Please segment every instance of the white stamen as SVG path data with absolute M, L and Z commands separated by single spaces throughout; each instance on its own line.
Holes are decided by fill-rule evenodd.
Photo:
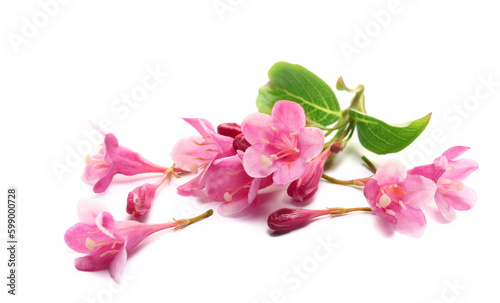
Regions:
M 198 173 L 198 168 L 200 167 L 196 164 L 192 164 L 189 169 L 191 173 L 196 174 Z
M 225 201 L 227 202 L 231 202 L 232 200 L 232 196 L 229 192 L 225 192 L 223 196 Z
M 390 209 L 386 209 L 386 213 L 390 215 L 395 216 L 396 213 L 392 210 Z
M 96 247 L 96 242 L 89 238 L 86 238 L 86 240 L 85 245 L 87 249 L 92 250 Z
M 262 155 L 261 158 L 261 164 L 266 167 L 268 167 L 272 165 L 273 164 L 272 160 L 268 157 L 264 155 Z
M 391 202 L 392 201 L 390 197 L 386 194 L 383 194 L 379 199 L 379 203 L 382 208 L 386 208 Z
M 403 209 L 407 209 L 405 205 L 401 199 L 399 202 L 399 204 Z
M 450 184 L 453 182 L 449 179 L 443 178 L 439 178 L 438 181 L 438 183 L 446 185 L 446 184 Z

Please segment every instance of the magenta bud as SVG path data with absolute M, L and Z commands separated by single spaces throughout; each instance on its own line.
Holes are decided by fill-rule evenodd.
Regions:
M 340 142 L 334 142 L 330 147 L 330 151 L 335 154 L 339 153 L 343 148 L 343 144 Z
M 239 124 L 230 122 L 228 123 L 223 123 L 217 126 L 217 133 L 221 134 L 221 135 L 233 138 L 242 133 L 241 127 Z
M 269 228 L 275 231 L 290 231 L 294 229 L 299 228 L 305 225 L 312 219 L 319 216 L 330 214 L 331 210 L 327 209 L 323 210 L 318 210 L 302 209 L 298 208 L 294 209 L 286 208 L 282 208 L 270 214 L 268 218 L 268 224 Z
M 251 145 L 245 138 L 242 132 L 234 138 L 233 144 L 233 148 L 235 151 L 240 150 L 244 152 L 247 148 L 251 146 Z

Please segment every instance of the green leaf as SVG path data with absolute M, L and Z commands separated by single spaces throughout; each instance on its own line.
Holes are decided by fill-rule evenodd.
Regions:
M 304 109 L 308 120 L 324 126 L 328 126 L 334 123 L 341 115 L 340 108 L 336 97 L 331 87 L 313 73 L 302 66 L 285 62 L 278 62 L 271 67 L 268 73 L 270 81 L 259 89 L 259 93 L 256 100 L 257 106 L 260 112 L 270 114 L 273 106 L 276 101 L 283 100 L 293 101 L 299 103 Z
M 349 109 L 349 113 L 356 124 L 359 139 L 362 145 L 369 150 L 377 154 L 383 154 L 399 152 L 413 142 L 422 132 L 428 124 L 431 117 L 431 113 L 419 119 L 407 123 L 397 124 L 389 124 L 354 109 Z

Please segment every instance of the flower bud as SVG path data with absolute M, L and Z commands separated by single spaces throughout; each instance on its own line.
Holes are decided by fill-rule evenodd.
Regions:
M 233 145 L 233 149 L 236 151 L 240 150 L 244 152 L 247 148 L 251 146 L 251 145 L 245 138 L 242 132 L 234 138 Z
M 217 126 L 217 132 L 221 135 L 233 138 L 242 133 L 241 127 L 240 125 L 236 123 L 229 122 L 227 123 L 223 123 Z
M 290 231 L 297 228 L 301 227 L 305 225 L 312 219 L 319 216 L 330 214 L 332 211 L 328 209 L 322 210 L 298 209 L 282 208 L 270 214 L 268 218 L 268 224 L 269 228 L 275 231 Z

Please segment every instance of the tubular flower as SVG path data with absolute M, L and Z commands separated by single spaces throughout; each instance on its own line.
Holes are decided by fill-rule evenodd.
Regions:
M 303 108 L 297 103 L 289 101 L 277 101 L 274 106 L 271 115 L 256 113 L 250 115 L 242 122 L 242 130 L 244 137 L 251 146 L 246 149 L 243 158 L 243 165 L 249 176 L 256 178 L 263 178 L 272 174 L 274 183 L 278 185 L 285 185 L 301 177 L 307 169 L 307 163 L 314 158 L 322 151 L 324 143 L 324 134 L 320 129 L 313 127 L 305 127 L 306 117 Z
M 96 271 L 108 269 L 112 278 L 118 283 L 122 275 L 127 258 L 128 252 L 137 246 L 140 242 L 153 233 L 169 228 L 179 229 L 209 216 L 213 213 L 211 210 L 197 217 L 189 219 L 184 219 L 168 223 L 160 224 L 146 224 L 131 220 L 115 221 L 112 215 L 105 211 L 100 210 L 93 201 L 82 200 L 79 204 L 79 212 L 80 222 L 69 228 L 66 232 L 64 238 L 67 245 L 73 250 L 88 255 L 75 259 L 75 268 L 82 271 Z
M 462 146 L 456 146 L 449 149 L 436 159 L 432 164 L 416 167 L 409 171 L 408 174 L 420 175 L 428 178 L 434 181 L 438 187 L 434 197 L 438 209 L 447 221 L 452 221 L 456 218 L 456 214 L 455 210 L 462 211 L 471 209 L 474 205 L 477 199 L 475 192 L 472 188 L 464 185 L 463 182 L 471 173 L 478 169 L 478 164 L 475 160 L 466 159 L 454 160 L 470 148 Z
M 431 180 L 422 176 L 407 174 L 406 170 L 402 163 L 396 160 L 388 160 L 379 167 L 371 180 L 367 181 L 364 190 L 364 194 L 374 213 L 392 225 L 397 232 L 417 237 L 421 235 L 425 229 L 426 220 L 424 214 L 420 208 L 432 200 L 436 191 L 436 184 Z
M 205 172 L 215 159 L 237 154 L 232 147 L 233 142 L 233 138 L 216 133 L 211 123 L 204 119 L 197 119 L 185 118 L 184 120 L 192 126 L 199 132 L 200 136 L 194 136 L 181 139 L 174 147 L 171 153 L 172 158 L 177 167 L 195 174 L 201 172 L 200 174 L 190 181 L 182 185 L 178 189 L 179 193 L 184 194 L 190 194 L 205 187 L 206 179 L 204 178 Z
M 168 169 L 150 162 L 142 157 L 140 154 L 118 144 L 118 140 L 114 134 L 109 133 L 105 135 L 103 147 L 97 154 L 91 156 L 87 156 L 86 161 L 86 165 L 84 173 L 82 177 L 85 182 L 92 183 L 97 181 L 94 185 L 93 189 L 95 193 L 100 193 L 105 191 L 109 186 L 115 174 L 120 174 L 128 176 L 145 173 L 161 173 Z
M 287 191 L 288 195 L 292 197 L 295 201 L 299 202 L 303 202 L 311 199 L 318 189 L 321 178 L 323 173 L 323 169 L 326 162 L 329 156 L 333 153 L 337 153 L 341 150 L 341 146 L 336 143 L 327 148 L 317 157 L 309 163 L 306 172 L 298 179 L 294 181 L 288 186 Z
M 210 177 L 211 182 L 208 182 L 205 189 L 207 196 L 215 201 L 223 202 L 218 209 L 219 213 L 225 216 L 230 216 L 238 213 L 250 206 L 254 205 L 257 197 L 258 190 L 266 187 L 272 184 L 271 177 L 263 178 L 253 178 L 248 175 L 243 168 L 242 162 L 239 155 L 235 155 L 230 157 L 219 159 L 214 162 L 207 173 Z

